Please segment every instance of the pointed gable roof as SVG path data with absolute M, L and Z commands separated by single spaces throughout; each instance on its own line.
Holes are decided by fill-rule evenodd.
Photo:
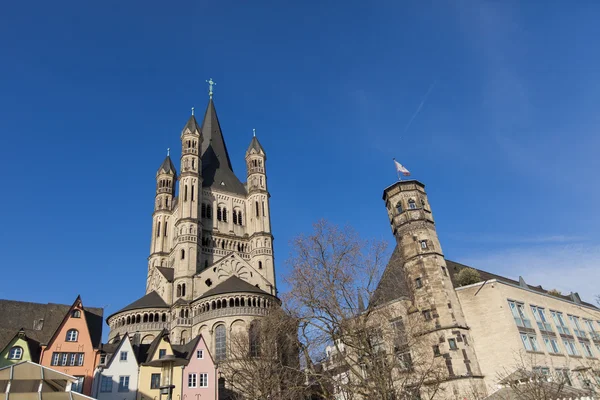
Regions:
M 252 140 L 246 152 L 246 155 L 249 155 L 253 149 L 254 150 L 259 154 L 261 153 L 266 156 L 266 151 L 265 153 L 264 149 L 258 140 L 256 136 L 253 136 Z
M 87 312 L 86 308 L 83 305 L 80 294 L 78 296 L 65 315 L 53 334 L 44 345 L 50 345 L 56 338 L 61 328 L 71 316 L 72 311 L 79 305 L 83 312 L 91 342 L 93 347 L 98 350 L 101 346 L 101 344 L 103 321 L 103 308 L 99 315 L 95 313 Z
M 190 132 L 195 133 L 195 132 L 200 133 L 201 131 L 200 127 L 199 127 L 194 115 L 192 114 L 188 120 L 186 124 L 182 130 L 182 134 L 186 133 L 184 132 L 189 129 Z
M 174 270 L 173 268 L 165 267 L 155 267 L 165 278 L 169 282 L 173 282 L 174 276 Z
M 116 347 L 112 352 L 112 354 L 110 358 L 106 364 L 106 368 L 109 369 L 115 359 L 119 356 L 120 352 L 120 350 L 124 345 L 126 341 L 130 344 L 136 364 L 139 365 L 140 361 L 138 358 L 138 355 L 134 345 L 133 344 L 127 333 L 125 333 Z
M 383 273 L 379 283 L 372 297 L 369 301 L 368 307 L 380 305 L 393 300 L 410 298 L 411 294 L 406 283 L 406 278 L 403 269 L 404 263 L 401 252 L 397 244 Z
M 201 128 L 202 138 L 202 152 L 201 157 L 202 165 L 203 187 L 210 187 L 214 189 L 245 195 L 246 191 L 244 186 L 234 174 L 214 105 L 213 100 L 210 99 Z
M 158 175 L 162 173 L 171 174 L 176 176 L 176 170 L 174 165 L 169 155 L 167 155 L 157 172 L 157 176 Z
M 263 290 L 245 281 L 234 275 L 230 277 L 213 288 L 204 293 L 200 298 L 204 298 L 216 295 L 239 292 L 244 292 L 264 294 L 270 294 Z
M 116 314 L 122 312 L 136 309 L 149 308 L 168 308 L 168 306 L 161 297 L 156 291 L 152 291 L 144 296 L 111 315 L 107 319 Z

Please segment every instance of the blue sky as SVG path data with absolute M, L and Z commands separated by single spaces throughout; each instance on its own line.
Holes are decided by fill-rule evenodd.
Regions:
M 169 146 L 179 158 L 179 135 L 193 105 L 202 115 L 207 103 L 205 79 L 215 79 L 215 102 L 234 168 L 243 180 L 245 173 L 243 157 L 254 127 L 267 153 L 278 278 L 285 276 L 290 238 L 311 230 L 311 223 L 321 218 L 353 226 L 365 236 L 393 241 L 381 196 L 384 188 L 396 180 L 392 156 L 407 166 L 427 187 L 446 258 L 565 291 L 576 290 L 591 301 L 600 277 L 599 190 L 597 183 L 600 113 L 600 60 L 595 38 L 600 37 L 599 4 L 581 2 L 575 7 L 564 2 L 537 3 L 512 1 L 395 1 L 297 2 L 162 2 L 154 1 L 59 2 L 7 2 L 0 14 L 0 113 L 5 183 L 0 197 L 3 282 L 0 297 L 30 301 L 71 303 L 79 293 L 87 305 L 105 306 L 108 315 L 144 294 L 150 238 L 155 173 Z

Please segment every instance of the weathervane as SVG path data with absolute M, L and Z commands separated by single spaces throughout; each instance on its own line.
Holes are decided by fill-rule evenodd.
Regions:
M 213 96 L 213 86 L 216 85 L 216 82 L 213 81 L 211 77 L 208 81 L 207 79 L 206 81 L 209 85 L 209 96 L 211 100 Z

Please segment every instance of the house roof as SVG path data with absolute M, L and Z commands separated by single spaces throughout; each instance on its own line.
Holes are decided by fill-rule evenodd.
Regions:
M 403 266 L 404 265 L 399 247 L 396 246 L 384 271 L 381 279 L 368 305 L 379 305 L 394 300 L 411 297 L 411 293 L 406 282 Z
M 246 292 L 263 294 L 270 294 L 263 290 L 245 281 L 234 275 L 230 277 L 213 288 L 204 293 L 200 298 L 206 298 L 211 296 L 229 293 L 240 292 Z
M 157 270 L 166 278 L 168 282 L 173 282 L 174 276 L 174 270 L 173 268 L 163 267 L 156 267 Z
M 45 344 L 50 340 L 72 306 L 52 303 L 40 303 L 24 302 L 9 300 L 0 300 L 0 321 L 2 321 L 0 329 L 0 349 L 4 349 L 22 327 L 28 339 L 32 340 L 32 343 Z M 96 347 L 100 346 L 103 324 L 103 308 L 84 307 L 84 314 L 88 325 L 93 346 Z M 37 321 L 42 321 L 37 323 L 34 330 L 34 323 Z
M 521 276 L 519 281 L 512 279 L 463 264 L 450 260 L 446 260 L 446 262 L 449 274 L 454 287 L 457 288 L 461 286 L 457 282 L 457 275 L 463 268 L 471 268 L 476 270 L 479 272 L 481 280 L 485 281 L 494 279 L 498 281 L 518 286 L 543 294 L 548 294 L 549 290 L 544 288 L 540 285 L 535 286 L 526 284 Z M 553 297 L 570 302 L 577 302 L 588 307 L 599 308 L 595 305 L 587 302 L 581 301 L 577 292 L 570 295 L 556 295 L 552 294 Z
M 234 173 L 214 105 L 213 100 L 210 98 L 205 114 L 201 129 L 202 139 L 202 152 L 201 156 L 202 166 L 203 187 L 209 187 L 214 189 L 242 195 L 246 195 L 246 188 L 239 180 Z
M 168 306 L 161 297 L 156 291 L 152 291 L 139 299 L 126 306 L 120 310 L 114 313 L 110 316 L 107 319 L 118 313 L 131 310 L 146 308 L 168 308 Z

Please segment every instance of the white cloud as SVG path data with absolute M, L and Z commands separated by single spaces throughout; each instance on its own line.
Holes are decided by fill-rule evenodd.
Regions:
M 514 279 L 522 276 L 529 285 L 541 285 L 546 289 L 555 288 L 566 294 L 573 292 L 578 292 L 583 300 L 589 302 L 595 302 L 595 297 L 600 294 L 600 244 L 573 243 L 567 244 L 549 244 L 512 247 L 483 254 L 474 255 L 458 261 L 474 267 Z

